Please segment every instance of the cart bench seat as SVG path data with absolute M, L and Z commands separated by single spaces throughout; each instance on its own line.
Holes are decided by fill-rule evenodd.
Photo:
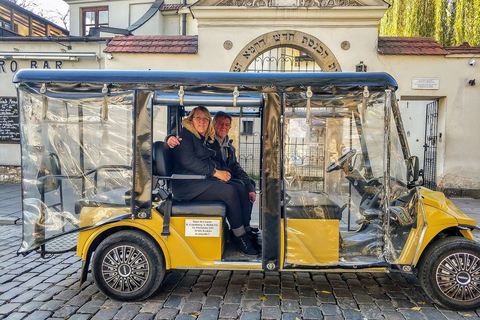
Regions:
M 226 214 L 226 207 L 224 203 L 219 201 L 202 201 L 192 202 L 176 201 L 174 200 L 172 204 L 172 209 L 171 216 L 194 217 L 220 217 L 225 218 Z M 94 196 L 90 198 L 84 198 L 75 202 L 75 213 L 78 215 L 84 207 L 130 207 L 130 191 L 127 189 L 114 189 Z M 165 202 L 163 202 L 156 208 L 162 215 L 164 214 Z
M 199 201 L 193 202 L 177 201 L 173 200 L 172 205 L 171 217 L 217 217 L 226 218 L 226 207 L 224 203 L 219 201 Z M 163 202 L 156 208 L 163 216 L 165 208 L 165 202 Z

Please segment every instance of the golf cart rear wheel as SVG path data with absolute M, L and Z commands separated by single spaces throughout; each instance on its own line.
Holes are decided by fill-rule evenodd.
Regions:
M 147 236 L 138 231 L 128 230 L 124 230 L 113 234 L 102 241 L 97 248 L 94 255 L 92 263 L 92 271 L 95 282 L 103 293 L 112 298 L 117 300 L 128 301 L 134 301 L 146 299 L 158 289 L 162 282 L 165 272 L 165 265 L 164 258 L 157 244 Z
M 424 258 L 419 265 L 419 279 L 427 295 L 435 302 L 445 307 L 458 310 L 473 310 L 480 307 L 480 245 L 474 241 L 460 237 L 447 237 L 436 242 L 423 254 Z

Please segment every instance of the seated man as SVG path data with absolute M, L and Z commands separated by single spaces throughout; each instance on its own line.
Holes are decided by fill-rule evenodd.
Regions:
M 247 174 L 240 165 L 237 160 L 235 153 L 235 149 L 229 139 L 228 135 L 231 125 L 231 115 L 221 111 L 214 116 L 213 124 L 215 131 L 215 139 L 213 143 L 209 143 L 209 147 L 214 150 L 216 154 L 212 159 L 216 164 L 218 170 L 222 170 L 229 171 L 231 175 L 231 179 L 228 183 L 237 183 L 244 186 L 244 192 L 241 192 L 240 197 L 248 197 L 250 202 L 250 208 L 248 216 L 243 217 L 245 229 L 250 236 L 252 244 L 256 250 L 260 251 L 261 247 L 257 237 L 258 229 L 250 227 L 252 207 L 256 199 L 255 186 Z M 167 144 L 171 149 L 180 144 L 181 138 L 170 136 L 167 139 Z

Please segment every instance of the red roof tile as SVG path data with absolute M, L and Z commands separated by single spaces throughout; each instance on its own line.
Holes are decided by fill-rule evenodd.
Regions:
M 378 50 L 379 54 L 386 55 L 447 55 L 449 52 L 443 47 L 433 39 L 425 37 L 378 37 Z
M 480 47 L 472 47 L 467 43 L 465 42 L 455 47 L 445 47 L 445 50 L 447 50 L 449 54 L 470 54 L 474 55 L 476 54 L 480 54 Z
M 117 53 L 121 52 L 126 53 L 183 53 L 194 54 L 198 52 L 198 36 L 118 36 L 111 39 L 104 50 L 105 53 Z

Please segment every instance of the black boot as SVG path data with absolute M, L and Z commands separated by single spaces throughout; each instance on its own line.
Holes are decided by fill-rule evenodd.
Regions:
M 250 226 L 250 232 L 257 234 L 258 234 L 260 230 L 259 229 L 259 228 L 254 227 Z
M 246 233 L 243 235 L 238 237 L 236 236 L 234 237 L 234 241 L 237 246 L 240 250 L 243 253 L 247 255 L 256 255 L 258 254 L 257 250 L 253 247 L 250 237 L 248 233 Z
M 260 253 L 262 250 L 262 246 L 260 240 L 259 242 L 258 234 L 254 232 L 250 231 L 246 233 L 250 236 L 250 238 L 251 242 L 254 249 L 258 251 Z

